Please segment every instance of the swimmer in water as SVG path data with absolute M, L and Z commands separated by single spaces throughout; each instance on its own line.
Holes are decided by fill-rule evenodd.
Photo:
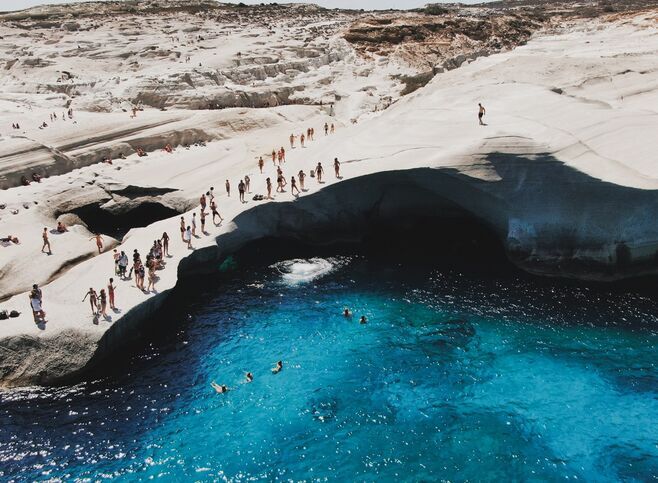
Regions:
M 348 318 L 352 317 L 352 315 L 351 311 L 347 308 L 345 308 L 343 313 L 344 317 Z
M 247 372 L 246 375 L 246 382 L 249 383 L 253 381 L 253 374 L 251 372 Z
M 271 370 L 273 374 L 277 374 L 282 370 L 283 366 L 283 365 L 282 361 L 278 361 L 273 369 Z
M 365 324 L 367 323 L 367 319 L 366 316 L 361 316 L 360 320 L 360 324 Z
M 220 385 L 218 384 L 214 381 L 212 381 L 210 385 L 219 394 L 226 393 L 230 390 L 229 389 L 226 385 Z

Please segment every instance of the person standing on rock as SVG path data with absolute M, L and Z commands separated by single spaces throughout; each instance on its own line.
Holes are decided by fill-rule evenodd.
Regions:
M 228 198 L 229 196 L 230 198 L 230 183 L 228 179 L 227 179 L 225 183 L 226 190 Z
M 180 225 L 181 239 L 183 242 L 185 241 L 184 236 L 186 225 L 185 220 L 183 216 L 181 216 L 180 219 Z
M 272 199 L 271 193 L 272 191 L 272 183 L 270 177 L 266 178 L 267 194 L 267 199 Z
M 335 125 L 332 123 L 330 127 L 330 133 L 333 134 L 335 133 Z
M 109 301 L 110 307 L 113 311 L 114 310 L 116 309 L 115 302 L 115 293 L 116 285 L 115 287 L 113 278 L 110 278 L 109 281 L 107 288 L 108 290 Z
M 294 148 L 294 144 L 295 138 L 294 134 L 291 134 L 289 139 L 290 141 L 290 146 L 292 150 Z
M 481 103 L 478 103 L 479 108 L 478 115 L 479 125 L 485 125 L 483 121 L 483 117 L 486 113 L 486 109 L 483 107 Z
M 306 176 L 306 175 L 303 170 L 300 170 L 298 174 L 299 184 L 302 191 L 304 191 L 304 180 Z
M 247 193 L 251 193 L 250 188 L 250 177 L 247 175 L 245 175 L 244 179 L 246 190 Z
M 305 146 L 305 136 L 303 132 L 300 137 L 300 143 L 302 148 L 306 147 Z
M 45 227 L 44 227 L 42 235 L 43 241 L 41 252 L 44 253 L 44 249 L 47 248 L 47 253 L 48 255 L 52 255 L 51 247 L 50 245 L 47 228 Z
M 33 314 L 34 322 L 38 324 L 40 322 L 45 322 L 46 315 L 43 309 L 42 305 L 43 299 L 41 290 L 38 287 L 38 285 L 34 284 L 29 296 L 30 304 Z
M 102 236 L 98 233 L 97 234 L 96 232 L 94 236 L 89 239 L 91 240 L 95 240 L 99 255 L 100 254 L 102 253 L 103 245 L 103 240 Z
M 99 301 L 100 299 L 99 308 L 99 314 L 102 315 L 105 319 L 107 316 L 106 312 L 107 304 L 107 296 L 104 288 L 100 290 Z
M 263 174 L 264 162 L 264 161 L 261 155 L 258 161 L 258 165 L 260 172 L 260 174 Z
M 212 214 L 213 223 L 217 224 L 215 221 L 215 216 L 219 217 L 220 221 L 220 225 L 223 220 L 217 209 L 217 206 L 215 201 L 213 199 L 210 206 Z
M 286 160 L 286 152 L 283 146 L 281 148 L 281 162 L 285 162 Z
M 128 264 L 128 258 L 124 251 L 121 251 L 119 258 L 118 266 L 119 270 L 118 275 L 123 279 L 127 278 L 126 277 L 126 272 Z
M 276 166 L 276 164 L 277 154 L 275 149 L 273 149 L 272 152 L 272 161 L 275 166 Z
M 167 233 L 163 231 L 162 239 L 161 237 L 163 248 L 163 255 L 168 257 L 169 255 L 168 248 L 169 250 L 169 237 Z
M 201 230 L 204 235 L 207 233 L 205 229 L 205 225 L 206 217 L 207 214 L 203 208 L 200 211 L 200 218 L 201 226 Z
M 191 235 L 196 237 L 196 212 L 193 212 L 191 223 L 192 231 L 191 230 Z
M 325 122 L 324 127 L 325 136 L 327 136 L 329 131 L 329 126 L 327 122 L 326 124 Z
M 97 315 L 98 306 L 97 295 L 96 291 L 91 287 L 90 287 L 88 292 L 85 295 L 82 301 L 84 302 L 87 298 L 88 297 L 89 297 L 91 309 L 92 311 L 92 315 Z
M 186 240 L 188 249 L 193 249 L 192 244 L 192 231 L 190 226 L 188 226 L 185 232 L 184 236 L 184 240 L 185 242 Z
M 245 198 L 244 200 L 245 194 L 245 190 L 246 186 L 243 180 L 241 179 L 238 185 L 239 197 L 239 199 L 241 203 L 245 203 Z
M 294 197 L 295 196 L 299 197 L 300 191 L 297 186 L 295 177 L 293 175 L 291 178 L 291 193 Z M 298 193 L 295 195 L 295 190 Z
M 337 157 L 334 160 L 334 165 L 335 175 L 337 179 L 340 179 L 340 163 Z
M 208 201 L 211 202 L 215 199 L 214 192 L 214 187 L 210 187 L 209 191 L 206 194 L 208 198 Z
M 200 204 L 202 211 L 205 210 L 207 201 L 206 196 L 205 194 L 202 194 L 199 201 L 200 201 Z
M 315 170 L 316 176 L 318 183 L 322 183 L 322 176 L 324 172 L 323 168 L 320 162 L 319 161 Z

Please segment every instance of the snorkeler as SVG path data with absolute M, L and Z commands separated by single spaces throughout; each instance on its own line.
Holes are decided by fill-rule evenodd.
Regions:
M 226 393 L 230 390 L 229 389 L 226 385 L 220 385 L 218 384 L 214 381 L 212 381 L 210 385 L 219 394 Z

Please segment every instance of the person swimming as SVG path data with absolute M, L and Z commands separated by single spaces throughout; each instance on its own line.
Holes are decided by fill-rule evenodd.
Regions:
M 220 385 L 218 384 L 214 381 L 212 381 L 210 385 L 216 392 L 220 394 L 226 393 L 230 390 L 229 389 L 226 385 Z
M 273 369 L 271 370 L 273 374 L 277 374 L 282 370 L 283 366 L 283 365 L 282 361 L 278 361 Z
M 253 374 L 251 372 L 247 372 L 246 375 L 246 382 L 248 383 L 252 382 L 254 378 L 253 379 Z
M 343 314 L 346 318 L 352 317 L 352 315 L 351 311 L 347 308 L 345 308 Z
M 366 316 L 361 316 L 360 320 L 360 324 L 365 324 L 367 323 L 367 319 Z

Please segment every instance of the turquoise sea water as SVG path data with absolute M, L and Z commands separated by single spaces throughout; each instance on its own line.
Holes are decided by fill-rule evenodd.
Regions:
M 171 311 L 148 346 L 115 363 L 112 375 L 64 388 L 0 393 L 0 480 L 91 479 L 195 481 L 222 480 L 451 481 L 646 481 L 658 478 L 658 354 L 658 303 L 638 293 L 511 277 L 497 278 L 347 257 L 282 262 L 274 266 L 243 269 L 239 280 L 208 284 L 194 296 L 185 297 L 185 308 Z M 216 394 L 208 384 L 214 380 L 231 388 L 229 394 Z M 276 376 L 269 370 L 279 358 L 285 366 Z M 345 306 L 355 311 L 353 320 L 340 315 Z M 243 383 L 247 370 L 255 374 L 253 383 Z M 367 325 L 357 323 L 361 314 L 368 316 Z

